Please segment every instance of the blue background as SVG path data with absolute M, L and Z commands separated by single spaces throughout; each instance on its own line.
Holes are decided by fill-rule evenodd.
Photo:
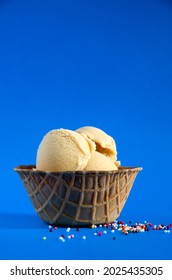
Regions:
M 126 236 L 115 232 L 116 240 L 113 241 L 111 232 L 101 237 L 94 237 L 92 229 L 82 229 L 74 238 L 63 243 L 58 239 L 61 234 L 66 233 L 65 227 L 49 234 L 48 227 L 37 216 L 18 176 L 12 169 L 19 164 L 35 164 L 37 148 L 43 136 L 51 129 L 60 128 L 76 129 L 82 126 L 89 125 L 99 127 L 115 138 L 118 150 L 118 159 L 126 166 L 142 166 L 143 170 L 137 178 L 125 207 L 120 216 L 119 220 L 139 222 L 149 221 L 155 224 L 168 224 L 172 222 L 171 200 L 172 192 L 171 180 L 172 134 L 172 1 L 168 0 L 113 0 L 90 0 L 77 1 L 64 0 L 36 0 L 24 1 L 0 0 L 0 127 L 1 131 L 0 144 L 0 259 L 172 259 L 172 234 L 166 234 L 162 231 L 153 231 Z M 87 239 L 83 240 L 81 235 L 86 235 Z M 47 237 L 46 241 L 41 240 L 43 236 Z

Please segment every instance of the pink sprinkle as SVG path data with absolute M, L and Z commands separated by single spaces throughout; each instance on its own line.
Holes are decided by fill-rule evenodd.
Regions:
M 102 232 L 98 232 L 98 236 L 102 236 Z

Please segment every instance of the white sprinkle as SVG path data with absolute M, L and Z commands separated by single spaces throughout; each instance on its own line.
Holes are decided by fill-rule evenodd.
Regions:
M 113 229 L 110 231 L 113 233 L 116 231 Z
M 46 236 L 45 237 L 44 235 L 43 240 L 46 240 Z
M 145 225 L 147 222 L 148 221 L 144 221 Z
M 86 236 L 82 236 L 82 237 L 85 241 L 86 237 Z
M 101 228 L 102 226 L 100 223 L 99 227 Z
M 52 229 L 52 226 L 50 224 L 48 227 L 50 228 L 48 229 Z
M 167 230 L 164 230 L 165 233 L 167 233 Z
M 70 231 L 70 227 L 69 226 L 66 230 L 66 232 L 69 232 Z
M 103 231 L 104 234 L 107 234 L 107 231 Z
M 61 240 L 65 239 L 61 236 L 58 238 Z
M 94 235 L 97 235 L 97 232 L 94 232 Z
M 94 225 L 94 228 L 97 228 L 97 225 Z
M 71 239 L 71 236 L 69 235 L 66 237 L 69 239 Z

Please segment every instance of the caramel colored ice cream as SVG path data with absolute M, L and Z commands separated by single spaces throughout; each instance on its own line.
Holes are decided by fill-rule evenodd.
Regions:
M 40 144 L 37 152 L 36 165 L 36 169 L 44 171 L 72 171 L 83 170 L 86 166 L 92 154 L 95 150 L 95 146 L 94 142 L 90 140 L 86 140 L 82 135 L 74 131 L 65 129 L 56 129 L 58 130 L 53 130 L 47 133 Z
M 82 127 L 76 130 L 76 132 L 80 133 L 82 136 L 93 141 L 96 145 L 96 151 L 108 157 L 114 162 L 116 162 L 117 159 L 117 155 L 116 144 L 113 138 L 100 129 L 96 128 L 97 127 L 86 126 L 84 127 Z
M 87 164 L 85 168 L 83 169 L 86 171 L 108 171 L 115 170 L 119 169 L 117 167 L 110 158 L 96 151 L 92 154 L 92 155 L 90 159 L 89 159 Z

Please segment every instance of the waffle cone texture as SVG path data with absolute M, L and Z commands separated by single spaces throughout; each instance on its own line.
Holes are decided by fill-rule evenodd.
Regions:
M 85 172 L 81 171 L 71 172 L 45 172 L 36 170 L 34 165 L 19 166 L 14 169 L 19 175 L 38 215 L 44 221 L 50 224 L 65 226 L 86 226 L 94 224 L 110 223 L 119 217 L 120 214 L 128 197 L 137 174 L 143 168 L 125 167 L 121 167 L 115 171 L 89 171 Z

